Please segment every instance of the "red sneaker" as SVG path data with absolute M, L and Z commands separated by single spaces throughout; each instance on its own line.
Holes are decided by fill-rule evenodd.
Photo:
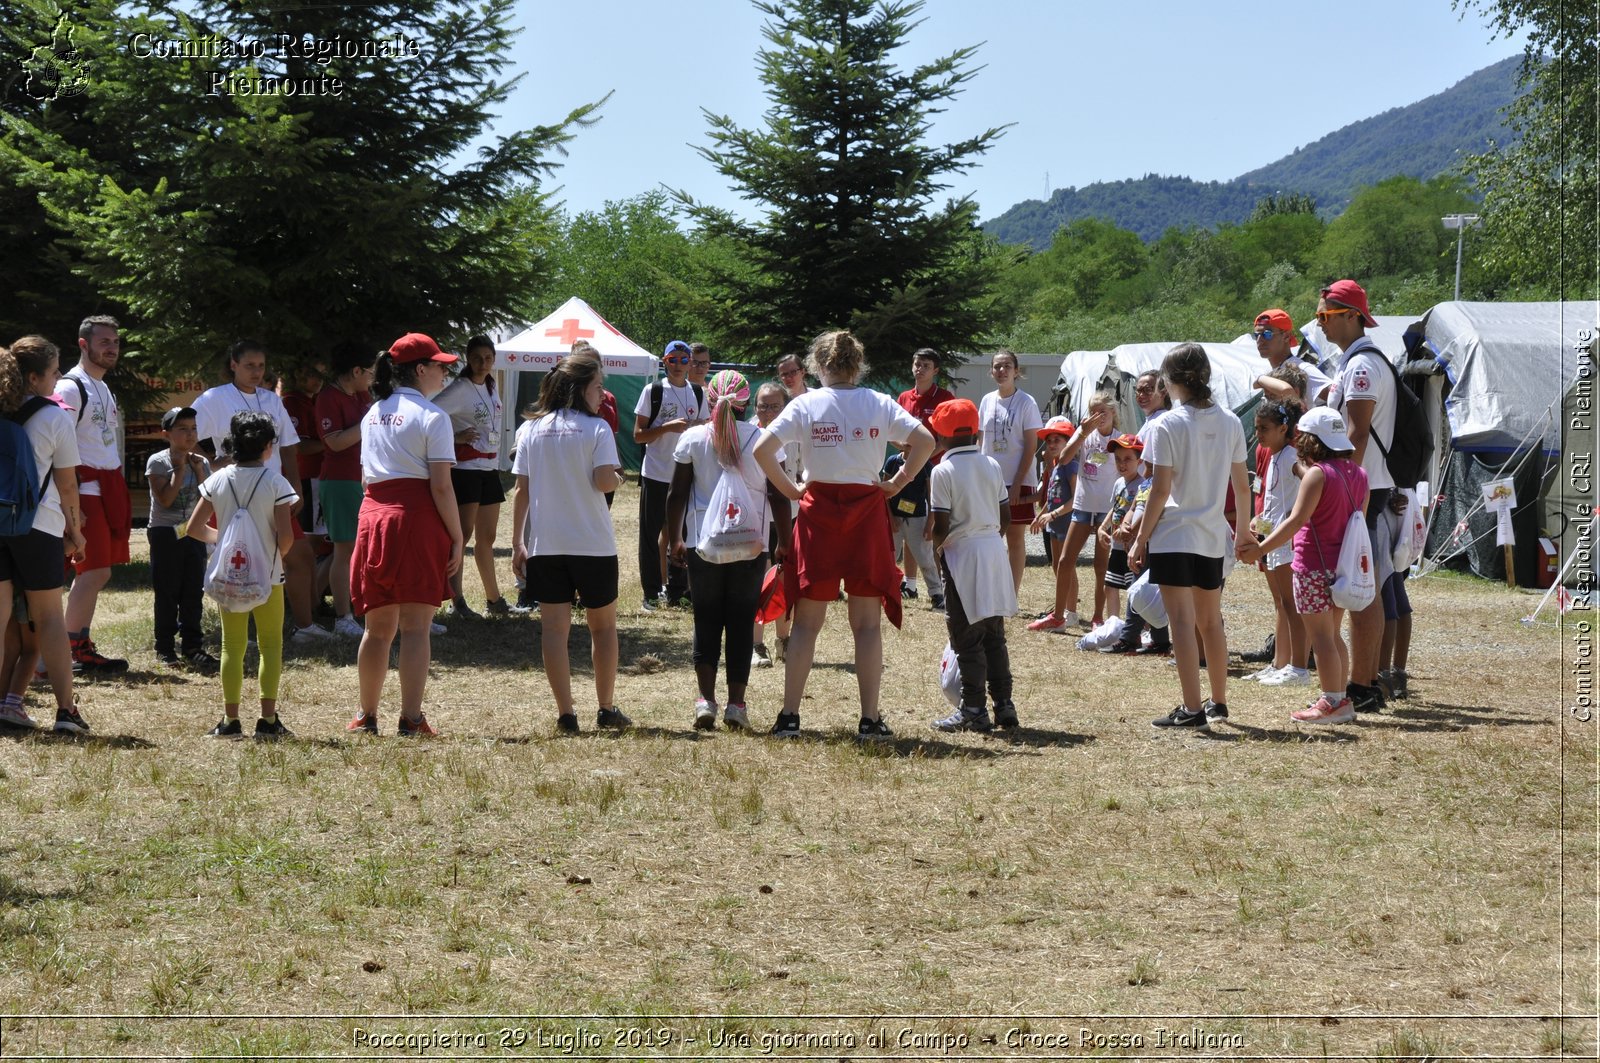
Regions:
M 414 721 L 401 717 L 397 726 L 397 735 L 404 737 L 436 737 L 439 733 L 427 720 L 424 714 L 419 714 Z
M 359 712 L 356 716 L 347 723 L 346 731 L 352 733 L 363 732 L 374 735 L 378 734 L 378 721 L 376 716 L 369 716 Z
M 87 673 L 91 672 L 104 674 L 125 672 L 128 668 L 128 661 L 124 659 L 107 658 L 98 652 L 92 640 L 85 638 L 72 638 L 71 643 L 71 654 L 75 667 Z

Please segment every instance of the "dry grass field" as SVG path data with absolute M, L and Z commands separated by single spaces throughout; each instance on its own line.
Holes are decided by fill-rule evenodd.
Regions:
M 455 623 L 435 642 L 427 710 L 443 737 L 419 743 L 392 737 L 397 691 L 391 676 L 381 738 L 345 737 L 356 694 L 352 643 L 288 662 L 280 711 L 299 737 L 273 745 L 205 739 L 221 708 L 218 681 L 162 669 L 151 651 L 145 566 L 122 569 L 94 630 L 103 649 L 133 660 L 127 679 L 83 684 L 92 739 L 37 734 L 0 739 L 0 1057 L 695 1056 L 1494 1058 L 1593 1056 L 1596 997 L 1596 725 L 1569 716 L 1563 657 L 1577 626 L 1521 626 L 1532 597 L 1453 575 L 1417 581 L 1411 699 L 1347 728 L 1312 730 L 1288 721 L 1301 691 L 1231 687 L 1231 720 L 1208 735 L 1156 733 L 1147 722 L 1177 700 L 1176 673 L 1162 662 L 1078 652 L 1069 640 L 1009 626 L 1023 728 L 1013 736 L 937 735 L 927 723 L 945 710 L 935 678 L 944 624 L 921 603 L 886 641 L 885 715 L 900 737 L 879 748 L 855 743 L 855 686 L 842 607 L 823 636 L 797 742 L 691 728 L 693 689 L 687 613 L 640 614 L 633 560 L 635 493 L 625 486 L 615 507 L 623 569 L 621 706 L 638 724 L 630 733 L 595 735 L 588 674 L 577 676 L 584 735 L 556 738 L 534 619 Z M 1262 577 L 1240 570 L 1225 596 L 1234 647 L 1258 646 L 1268 621 Z M 781 690 L 781 668 L 753 674 L 751 718 L 769 727 Z M 1049 573 L 1033 566 L 1023 588 L 1026 616 L 1049 604 Z M 587 634 L 574 633 L 577 668 L 587 669 Z

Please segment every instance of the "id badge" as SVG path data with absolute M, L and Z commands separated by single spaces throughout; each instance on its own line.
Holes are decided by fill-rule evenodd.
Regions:
M 915 515 L 916 506 L 914 502 L 902 499 L 897 504 L 897 509 L 908 516 Z

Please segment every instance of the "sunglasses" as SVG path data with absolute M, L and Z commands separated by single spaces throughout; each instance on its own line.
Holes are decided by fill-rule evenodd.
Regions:
M 664 358 L 665 363 L 679 365 L 685 365 L 690 363 L 690 358 L 686 355 L 669 355 Z
M 1253 334 L 1255 342 L 1272 341 L 1278 333 L 1275 329 L 1266 328 Z
M 1319 324 L 1324 324 L 1331 318 L 1346 314 L 1351 314 L 1357 312 L 1352 308 L 1339 308 L 1325 311 L 1317 311 L 1315 316 Z

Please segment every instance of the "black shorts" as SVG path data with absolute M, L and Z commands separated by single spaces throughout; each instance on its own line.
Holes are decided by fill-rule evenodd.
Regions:
M 452 484 L 458 506 L 471 504 L 490 505 L 502 503 L 505 498 L 499 472 L 494 470 L 452 468 L 451 473 Z
M 614 603 L 618 596 L 618 559 L 616 555 L 598 556 L 574 555 L 542 555 L 527 558 L 524 571 L 527 588 L 535 602 L 552 604 L 571 603 L 575 600 L 587 609 L 600 608 Z
M 1134 581 L 1134 576 L 1128 566 L 1128 557 L 1126 549 L 1112 549 L 1108 554 L 1107 566 L 1103 583 L 1106 587 L 1118 589 L 1122 589 L 1130 587 Z
M 31 530 L 26 535 L 0 538 L 0 581 L 12 581 L 23 591 L 42 591 L 62 588 L 65 583 L 64 550 L 63 537 L 50 535 L 39 530 Z
M 1205 590 L 1219 590 L 1222 585 L 1223 558 L 1214 558 L 1192 553 L 1170 552 L 1148 554 L 1148 567 L 1151 582 L 1159 586 L 1186 587 Z
M 1365 514 L 1365 522 L 1367 526 L 1369 537 L 1374 537 L 1376 533 L 1376 524 L 1378 517 L 1387 509 L 1393 488 L 1379 488 L 1369 490 L 1367 508 Z

